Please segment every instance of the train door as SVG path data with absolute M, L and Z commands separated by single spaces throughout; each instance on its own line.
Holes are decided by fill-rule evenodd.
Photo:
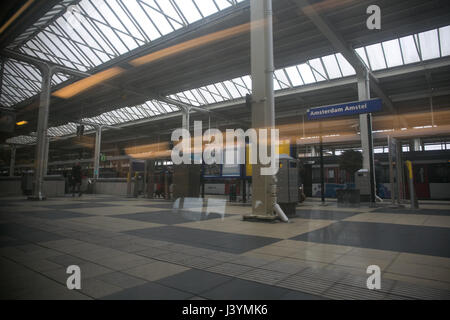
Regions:
M 417 198 L 422 199 L 429 199 L 430 197 L 430 192 L 427 165 L 423 164 L 417 164 L 413 166 L 414 180 L 415 191 L 416 191 Z

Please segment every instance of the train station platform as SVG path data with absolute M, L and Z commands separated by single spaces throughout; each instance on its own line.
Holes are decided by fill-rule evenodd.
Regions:
M 242 215 L 250 213 L 251 207 L 227 204 L 224 200 L 191 201 L 189 207 L 160 200 L 134 199 L 95 195 L 84 195 L 80 198 L 55 198 L 40 202 L 26 202 L 22 197 L 2 198 L 0 202 L 0 233 L 1 299 L 146 299 L 150 300 L 171 299 L 212 299 L 216 300 L 241 299 L 299 300 L 310 299 L 372 299 L 376 300 L 419 299 L 450 299 L 450 202 L 438 201 L 421 202 L 419 210 L 412 211 L 408 208 L 394 209 L 385 204 L 376 208 L 339 208 L 332 201 L 325 206 L 314 200 L 309 200 L 297 207 L 297 216 L 288 223 L 258 223 L 242 221 Z M 81 290 L 67 291 L 67 267 L 75 264 L 81 268 Z M 369 291 L 366 282 L 369 275 L 365 272 L 370 264 L 381 267 L 381 289 Z

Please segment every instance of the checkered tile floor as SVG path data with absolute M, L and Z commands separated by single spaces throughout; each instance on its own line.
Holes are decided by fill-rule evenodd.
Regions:
M 231 205 L 221 200 L 199 199 L 172 204 L 161 200 L 125 199 L 109 196 L 86 196 L 79 198 L 61 198 L 38 202 L 29 202 L 20 198 L 0 198 L 0 298 L 5 299 L 290 299 L 450 299 L 450 202 L 423 202 L 420 210 L 394 209 L 386 205 L 376 208 L 338 208 L 334 202 L 322 207 L 315 201 L 308 201 L 298 207 L 297 215 L 289 224 L 242 222 L 242 215 L 250 213 L 250 206 Z M 66 268 L 72 264 L 81 267 L 81 290 L 71 291 L 66 288 Z M 381 290 L 368 290 L 366 269 L 370 265 L 377 265 L 382 269 Z

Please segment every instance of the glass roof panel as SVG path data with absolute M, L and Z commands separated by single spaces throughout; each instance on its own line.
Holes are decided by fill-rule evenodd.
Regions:
M 291 67 L 285 68 L 287 74 L 293 86 L 298 86 L 303 85 L 303 82 L 296 66 Z
M 400 44 L 397 38 L 395 40 L 384 42 L 382 44 L 386 58 L 388 67 L 394 67 L 398 66 L 403 65 L 402 52 L 401 54 Z
M 199 8 L 203 16 L 208 16 L 213 14 L 217 12 L 218 10 L 216 6 L 212 0 L 194 0 Z
M 231 6 L 231 3 L 229 1 L 225 0 L 214 0 L 215 4 L 216 3 L 220 10 L 222 10 L 226 8 Z
M 440 28 L 439 31 L 440 38 L 441 52 L 442 56 L 446 56 L 450 55 L 450 26 L 448 26 L 446 27 Z
M 427 60 L 436 58 L 440 57 L 439 45 L 438 34 L 437 30 L 433 30 L 425 32 L 419 34 L 420 47 L 422 55 L 422 59 Z
M 365 52 L 364 47 L 360 47 L 362 48 L 356 48 L 355 50 L 356 52 L 363 61 L 368 68 L 370 65 Z
M 367 54 L 370 61 L 371 69 L 374 71 L 387 68 L 386 67 L 386 65 L 383 51 L 382 47 L 380 43 L 379 43 L 366 47 Z
M 309 84 L 317 82 L 316 81 L 310 67 L 306 64 L 302 64 L 298 66 L 298 70 L 300 71 L 302 78 L 305 84 Z
M 197 9 L 192 0 L 175 0 L 176 4 L 180 9 L 182 12 L 184 17 L 187 19 L 188 23 L 192 23 L 196 21 L 201 19 L 202 17 L 200 13 Z M 168 1 L 170 0 L 165 0 Z
M 278 80 L 280 83 L 282 88 L 289 88 L 290 86 L 290 84 L 288 79 L 286 76 L 285 72 L 282 70 L 275 70 L 275 75 Z
M 335 55 L 333 55 L 335 54 L 323 57 L 322 56 L 322 60 L 325 66 L 325 67 L 330 79 L 334 79 L 342 77 Z
M 313 71 L 314 76 L 317 81 L 323 81 L 327 79 L 326 77 L 327 77 L 326 73 L 324 69 L 320 58 L 316 58 L 316 59 L 311 60 L 310 59 L 309 64 Z
M 236 88 L 232 81 L 225 81 L 224 84 L 234 99 L 236 99 L 242 97 L 242 96 Z
M 400 41 L 402 51 L 405 64 L 420 62 L 420 58 L 418 52 L 415 42 L 415 41 L 413 36 L 408 36 L 399 39 Z
M 336 56 L 337 59 L 341 70 L 343 74 L 343 76 L 349 76 L 354 75 L 356 74 L 355 70 L 351 65 L 344 57 L 341 53 L 336 54 Z

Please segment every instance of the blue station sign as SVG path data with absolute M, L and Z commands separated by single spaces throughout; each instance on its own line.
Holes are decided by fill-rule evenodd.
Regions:
M 326 118 L 341 116 L 346 116 L 358 114 L 371 113 L 381 111 L 382 107 L 382 99 L 370 99 L 372 100 L 363 101 L 351 102 L 344 104 L 340 104 L 336 105 L 319 107 L 310 109 L 307 112 L 309 120 L 312 120 Z

